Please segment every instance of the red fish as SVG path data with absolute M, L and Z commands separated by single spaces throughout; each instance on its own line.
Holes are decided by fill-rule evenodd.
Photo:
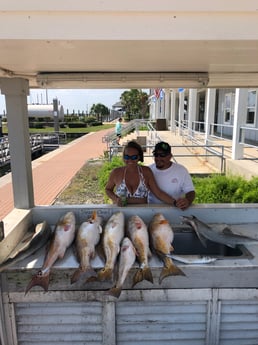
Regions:
M 148 257 L 151 253 L 149 247 L 149 237 L 147 227 L 143 220 L 139 216 L 135 215 L 130 217 L 128 221 L 128 225 L 127 229 L 128 233 L 128 236 L 131 240 L 136 250 L 137 254 L 137 259 L 140 264 L 140 266 L 135 275 L 133 279 L 133 286 L 142 281 L 143 280 L 147 280 L 153 283 L 153 278 L 151 270 L 148 263 Z
M 116 262 L 117 257 L 120 251 L 120 245 L 122 240 L 124 236 L 124 214 L 121 212 L 116 212 L 111 216 L 106 224 L 104 229 L 103 240 L 103 246 L 105 257 L 105 267 L 98 272 L 98 280 L 100 281 L 111 280 L 113 276 L 113 273 Z
M 150 240 L 152 249 L 156 252 L 156 254 L 160 257 L 164 264 L 162 271 L 159 278 L 159 282 L 161 285 L 162 280 L 167 277 L 173 275 L 185 275 L 173 262 L 171 258 L 166 255 L 170 254 L 173 250 L 172 243 L 174 238 L 174 234 L 172 228 L 167 220 L 162 214 L 158 213 L 152 219 L 149 225 Z
M 98 243 L 100 239 L 100 234 L 102 231 L 101 222 L 102 224 L 102 219 L 97 216 L 97 212 L 93 211 L 91 218 L 81 224 L 79 228 L 77 233 L 75 242 L 76 246 L 76 253 L 78 260 L 80 264 L 79 268 L 75 271 L 71 279 L 71 283 L 75 283 L 77 281 L 81 278 L 88 279 L 92 277 L 96 277 L 97 275 L 95 271 L 91 266 L 90 260 L 95 257 L 95 247 Z
M 119 259 L 118 277 L 115 286 L 108 290 L 106 294 L 111 295 L 118 298 L 120 296 L 123 284 L 126 278 L 129 271 L 133 265 L 135 261 L 136 257 L 136 252 L 134 247 L 131 241 L 128 237 L 125 237 L 122 242 L 121 247 Z
M 56 225 L 52 238 L 50 242 L 49 248 L 45 258 L 43 266 L 32 278 L 25 291 L 25 295 L 34 286 L 40 286 L 46 291 L 48 291 L 50 271 L 51 268 L 57 260 L 63 258 L 67 249 L 72 243 L 74 239 L 75 235 L 76 222 L 74 212 L 69 212 L 62 216 Z

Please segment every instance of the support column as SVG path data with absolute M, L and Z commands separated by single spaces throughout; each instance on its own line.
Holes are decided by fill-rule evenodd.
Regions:
M 232 148 L 232 159 L 234 160 L 241 159 L 243 158 L 244 150 L 244 145 L 239 142 L 240 140 L 240 127 L 245 124 L 246 114 L 248 95 L 248 89 L 238 88 L 236 90 L 235 96 L 234 117 L 233 129 Z
M 29 93 L 29 84 L 27 79 L 17 78 L 10 79 L 6 78 L 0 79 L 1 85 L 1 93 L 5 94 L 8 126 L 8 137 L 10 145 L 11 166 L 12 172 L 12 178 L 14 201 L 14 207 L 17 208 L 28 209 L 34 206 L 33 184 L 32 177 L 31 154 L 29 135 L 27 100 L 27 96 Z
M 197 113 L 197 89 L 190 89 L 189 92 L 189 100 L 188 119 L 188 134 L 192 136 L 193 136 L 193 122 L 196 121 Z
M 176 91 L 172 89 L 170 92 L 171 93 L 170 97 L 171 101 L 171 105 L 170 110 L 171 111 L 170 118 L 170 128 L 171 132 L 177 133 L 176 132 Z
M 179 94 L 179 135 L 182 135 L 182 131 L 184 118 L 184 91 L 180 91 Z
M 208 88 L 206 92 L 205 112 L 205 143 L 206 145 L 209 144 L 208 141 L 210 133 L 210 124 L 213 123 L 214 123 L 215 115 L 215 105 L 216 93 L 216 89 L 214 89 Z
M 169 89 L 163 89 L 164 93 L 165 105 L 165 116 L 167 124 L 167 127 L 170 121 L 170 94 Z

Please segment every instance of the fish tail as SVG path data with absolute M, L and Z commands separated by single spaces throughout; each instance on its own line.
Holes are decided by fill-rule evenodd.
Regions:
M 101 281 L 112 280 L 113 274 L 113 269 L 109 268 L 105 268 L 105 267 L 99 271 L 97 275 L 99 281 Z
M 185 273 L 172 262 L 172 260 L 171 259 L 169 264 L 166 263 L 161 272 L 159 279 L 159 284 L 161 284 L 164 278 L 168 277 L 169 276 L 179 276 L 177 275 L 185 276 Z
M 33 276 L 31 280 L 27 286 L 25 292 L 25 296 L 33 286 L 39 286 L 43 288 L 46 293 L 48 291 L 49 283 L 49 274 L 41 275 L 37 274 Z
M 92 267 L 88 267 L 84 270 L 83 270 L 80 268 L 76 269 L 76 270 L 72 276 L 71 279 L 71 284 L 73 284 L 79 280 L 81 279 L 85 279 L 87 282 L 89 278 L 96 277 L 97 277 L 97 273 L 95 271 Z
M 122 290 L 122 287 L 112 287 L 112 288 L 108 290 L 105 294 L 110 295 L 114 297 L 119 298 L 120 295 Z
M 146 266 L 146 267 L 138 269 L 133 278 L 133 283 L 132 287 L 133 287 L 138 283 L 144 280 L 146 280 L 152 283 L 153 283 L 153 278 L 152 273 L 150 267 Z

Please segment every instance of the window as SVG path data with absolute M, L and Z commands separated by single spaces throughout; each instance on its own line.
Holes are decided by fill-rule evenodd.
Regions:
M 230 123 L 231 121 L 231 117 L 233 116 L 234 102 L 234 95 L 232 93 L 228 93 L 226 94 L 225 94 L 224 111 L 224 122 Z
M 255 122 L 255 116 L 256 102 L 257 94 L 256 90 L 249 90 L 248 93 L 248 100 L 247 109 L 246 124 L 254 124 Z

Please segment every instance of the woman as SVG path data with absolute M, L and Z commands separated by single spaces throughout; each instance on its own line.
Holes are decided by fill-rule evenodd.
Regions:
M 130 141 L 125 147 L 123 153 L 123 158 L 125 166 L 113 169 L 110 174 L 105 190 L 107 195 L 113 202 L 119 206 L 123 206 L 127 204 L 143 204 L 147 203 L 148 192 L 151 191 L 154 195 L 165 203 L 172 205 L 174 205 L 175 200 L 171 196 L 160 190 L 155 180 L 153 173 L 149 167 L 139 165 L 138 162 L 143 162 L 143 151 L 140 145 L 134 141 Z

